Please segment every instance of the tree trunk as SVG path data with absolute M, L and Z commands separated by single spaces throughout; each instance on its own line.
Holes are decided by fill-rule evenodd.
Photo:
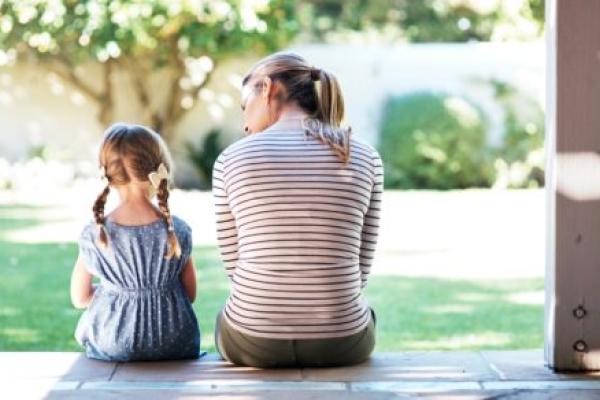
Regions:
M 99 108 L 98 119 L 105 128 L 114 122 L 114 107 L 112 81 L 112 75 L 114 71 L 114 62 L 110 59 L 103 63 L 103 71 L 104 92 L 100 101 L 99 102 Z
M 179 54 L 175 52 L 173 65 L 166 67 L 173 70 L 167 102 L 163 110 L 152 107 L 152 100 L 148 87 L 152 70 L 140 60 L 122 59 L 118 60 L 110 59 L 102 64 L 102 74 L 103 88 L 100 92 L 91 87 L 76 74 L 74 66 L 65 60 L 58 59 L 53 63 L 49 64 L 49 70 L 57 74 L 60 78 L 69 83 L 74 87 L 79 90 L 98 106 L 97 120 L 105 128 L 115 122 L 114 97 L 115 93 L 112 82 L 115 71 L 119 67 L 126 68 L 129 75 L 138 101 L 143 111 L 142 120 L 162 136 L 168 144 L 174 139 L 175 130 L 182 118 L 187 114 L 188 110 L 181 106 L 182 99 L 186 94 L 180 86 L 180 81 L 186 74 L 185 66 Z M 199 91 L 208 84 L 215 68 L 206 74 L 206 79 L 189 94 L 196 102 Z

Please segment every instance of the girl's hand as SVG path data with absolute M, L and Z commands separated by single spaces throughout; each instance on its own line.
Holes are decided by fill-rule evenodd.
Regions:
M 191 255 L 182 269 L 180 277 L 183 286 L 189 300 L 193 303 L 196 297 L 196 270 L 193 261 Z
M 87 308 L 94 294 L 95 288 L 92 284 L 93 275 L 88 272 L 85 262 L 80 254 L 76 262 L 72 273 L 70 287 L 70 293 L 71 301 L 75 308 L 79 309 L 83 309 Z

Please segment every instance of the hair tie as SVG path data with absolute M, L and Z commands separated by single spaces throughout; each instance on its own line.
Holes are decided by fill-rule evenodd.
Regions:
M 149 181 L 151 182 L 152 186 L 156 189 L 158 189 L 162 180 L 164 179 L 168 181 L 169 177 L 169 174 L 166 166 L 162 163 L 161 162 L 156 171 L 154 171 L 148 174 Z
M 106 170 L 104 166 L 101 166 L 100 169 L 99 173 L 99 177 L 101 180 L 104 186 L 108 186 L 108 185 L 110 181 L 107 175 L 106 174 Z
M 314 81 L 319 81 L 320 79 L 321 69 L 316 68 L 312 67 L 310 71 L 311 80 Z

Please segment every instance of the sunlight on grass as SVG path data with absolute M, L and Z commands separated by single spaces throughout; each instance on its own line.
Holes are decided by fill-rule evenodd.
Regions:
M 450 304 L 448 305 L 442 305 L 429 307 L 424 309 L 423 311 L 428 313 L 439 314 L 451 313 L 456 314 L 466 314 L 474 311 L 474 305 L 456 304 Z
M 528 304 L 539 305 L 543 306 L 545 299 L 545 295 L 544 291 L 540 290 L 541 291 L 520 292 L 507 295 L 507 300 L 516 304 Z
M 487 301 L 491 299 L 491 296 L 487 294 L 483 293 L 471 293 L 465 292 L 467 293 L 458 293 L 455 298 L 458 300 L 469 302 Z
M 490 280 L 463 280 L 379 274 L 370 277 L 366 292 L 367 300 L 377 313 L 377 351 L 509 349 L 539 348 L 543 346 L 543 278 L 494 281 Z M 72 334 L 81 312 L 71 306 L 69 298 L 69 278 L 77 253 L 77 243 L 12 243 L 0 237 L 0 259 L 9 261 L 0 264 L 0 351 L 30 350 L 57 351 L 81 351 Z M 217 248 L 210 246 L 194 247 L 193 255 L 198 271 L 198 297 L 193 306 L 200 324 L 203 350 L 214 351 L 214 328 L 216 315 L 222 307 L 229 293 L 229 282 L 224 272 Z M 0 215 L 12 215 L 11 219 L 0 216 L 0 228 L 3 234 L 35 225 L 41 222 L 27 213 L 11 213 L 10 208 L 2 205 Z
M 0 330 L 0 335 L 7 337 L 9 340 L 20 343 L 34 343 L 40 341 L 41 339 L 40 333 L 38 331 L 26 328 L 5 328 Z
M 5 307 L 1 307 L 0 310 L 0 316 L 9 317 L 16 316 L 18 313 L 19 315 L 19 310 L 15 309 L 16 308 Z
M 450 350 L 459 350 L 468 347 L 486 347 L 493 346 L 503 347 L 512 342 L 512 335 L 507 333 L 489 332 L 478 332 L 477 334 L 473 334 L 457 336 L 443 337 L 433 340 L 414 340 L 404 342 L 404 349 L 409 350 L 427 350 L 431 349 Z

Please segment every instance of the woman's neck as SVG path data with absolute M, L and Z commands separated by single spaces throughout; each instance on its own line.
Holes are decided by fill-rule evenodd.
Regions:
M 309 115 L 303 110 L 298 107 L 292 107 L 294 106 L 282 109 L 276 122 L 267 128 L 267 130 L 297 129 L 300 129 L 302 126 L 302 120 L 306 119 Z

